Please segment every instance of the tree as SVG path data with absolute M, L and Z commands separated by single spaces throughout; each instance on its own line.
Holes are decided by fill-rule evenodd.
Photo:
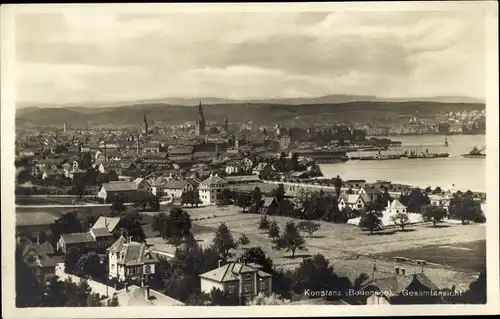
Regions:
M 363 229 L 364 230 L 368 229 L 370 232 L 370 234 L 373 234 L 373 231 L 381 229 L 382 225 L 382 221 L 381 219 L 383 215 L 383 213 L 374 205 L 369 204 L 365 207 L 365 211 L 361 216 L 359 224 L 359 227 Z
M 445 208 L 439 207 L 428 205 L 424 208 L 423 213 L 423 217 L 425 221 L 432 221 L 435 228 L 437 225 L 437 223 L 441 222 L 443 219 L 447 217 L 447 212 Z
M 466 291 L 462 297 L 465 303 L 476 304 L 486 304 L 487 300 L 487 286 L 486 269 L 483 269 L 480 273 L 478 278 L 473 282 L 469 286 L 469 290 Z
M 275 220 L 270 224 L 269 229 L 268 236 L 275 242 L 280 236 L 280 228 L 277 222 Z
M 71 279 L 67 279 L 64 281 L 59 281 L 57 277 L 52 277 L 46 286 L 44 292 L 40 295 L 41 305 L 45 307 L 100 307 L 101 305 L 99 295 L 91 292 L 92 291 L 86 280 L 82 280 L 75 284 Z
M 270 273 L 274 273 L 273 268 L 273 262 L 271 258 L 267 257 L 261 247 L 252 247 L 248 249 L 247 249 L 241 257 L 249 263 L 254 263 L 263 267 L 262 270 L 265 272 Z
M 111 214 L 109 215 L 117 216 L 123 213 L 127 210 L 127 208 L 124 204 L 124 201 L 122 197 L 121 196 L 117 196 L 113 198 L 111 208 Z
M 267 232 L 269 230 L 270 224 L 266 216 L 264 216 L 266 215 L 262 216 L 259 222 L 258 229 L 260 230 L 264 230 L 264 232 Z
M 173 207 L 170 211 L 168 215 L 161 213 L 157 215 L 153 218 L 152 226 L 153 230 L 157 232 L 164 239 L 173 242 L 178 242 L 183 239 L 187 239 L 191 233 L 192 222 L 190 216 L 187 212 L 182 209 L 178 207 Z
M 70 248 L 66 253 L 64 256 L 64 264 L 65 268 L 64 268 L 67 273 L 77 273 L 79 269 L 78 266 L 78 262 L 80 258 L 83 254 L 81 250 L 77 248 Z
M 128 236 L 132 237 L 132 240 L 139 242 L 145 242 L 145 235 L 142 226 L 142 217 L 139 213 L 135 212 L 131 212 L 126 214 L 121 218 L 120 222 L 121 226 L 126 232 Z
M 309 235 L 309 237 L 312 237 L 312 234 L 320 229 L 321 225 L 318 223 L 310 221 L 302 221 L 298 223 L 298 226 L 299 230 L 307 232 Z
M 221 290 L 214 287 L 210 293 L 210 300 L 211 300 L 210 304 L 213 306 L 235 306 L 239 304 L 239 301 L 237 295 L 226 292 L 221 291 Z
M 405 213 L 400 212 L 391 216 L 390 218 L 394 225 L 401 227 L 402 230 L 404 230 L 404 227 L 408 225 L 410 222 L 407 214 Z
M 191 206 L 191 207 L 195 206 L 198 207 L 198 205 L 202 203 L 201 199 L 199 197 L 199 192 L 195 190 L 189 190 L 191 191 L 184 192 L 182 193 L 181 198 L 181 202 L 183 205 L 188 204 L 192 205 Z
M 238 240 L 238 244 L 242 246 L 243 247 L 250 244 L 250 240 L 246 234 L 242 234 L 239 238 Z
M 118 307 L 119 305 L 118 299 L 117 296 L 113 296 L 112 298 L 107 301 L 107 306 L 110 307 Z
M 236 203 L 239 207 L 243 208 L 243 212 L 245 213 L 247 208 L 251 206 L 251 198 L 248 194 L 240 193 L 236 196 Z
M 101 264 L 101 260 L 98 254 L 94 252 L 90 252 L 83 255 L 78 259 L 77 264 L 78 268 L 80 269 L 83 274 L 88 275 L 92 277 L 98 278 L 102 277 L 105 273 L 105 269 L 103 264 Z
M 290 159 L 290 166 L 288 170 L 291 171 L 296 171 L 300 170 L 300 166 L 298 160 L 298 153 L 293 153 Z
M 336 299 L 346 295 L 347 291 L 351 288 L 351 281 L 347 278 L 338 276 L 334 271 L 334 269 L 330 264 L 329 260 L 320 254 L 316 254 L 312 258 L 308 258 L 302 261 L 295 273 L 294 287 L 294 291 L 298 293 L 303 293 L 306 289 L 310 289 L 311 291 L 332 290 L 338 292 L 339 295 Z
M 83 231 L 82 226 L 80 221 L 77 216 L 77 211 L 71 211 L 65 213 L 55 220 L 53 224 L 50 225 L 55 240 L 58 240 L 60 235 L 63 234 L 77 233 Z
M 98 218 L 94 215 L 91 214 L 86 217 L 84 222 L 83 229 L 87 231 L 95 224 Z
M 337 200 L 340 199 L 341 191 L 342 185 L 343 187 L 343 182 L 339 175 L 337 175 L 336 178 L 333 179 L 333 184 L 335 188 L 335 192 Z
M 288 299 L 284 299 L 280 296 L 274 293 L 270 294 L 272 295 L 267 296 L 263 293 L 259 293 L 259 294 L 252 299 L 252 300 L 248 301 L 246 305 L 250 306 L 261 305 L 280 305 L 289 304 L 290 300 Z
M 260 189 L 259 187 L 255 187 L 251 194 L 251 201 L 252 205 L 251 207 L 252 213 L 257 213 L 260 209 L 263 203 L 261 190 Z
M 297 250 L 306 250 L 305 245 L 305 241 L 300 234 L 297 225 L 293 221 L 289 221 L 286 225 L 283 233 L 277 242 L 277 249 L 285 249 L 288 253 L 288 251 L 292 253 L 292 258 L 294 258 Z
M 155 285 L 162 284 L 164 289 L 166 294 L 181 301 L 185 302 L 189 299 L 199 299 L 201 294 L 200 289 L 200 284 L 199 275 L 213 269 L 217 268 L 218 264 L 219 256 L 218 252 L 212 248 L 202 249 L 196 242 L 191 245 L 184 245 L 177 249 L 174 256 L 171 260 L 161 259 L 156 272 L 154 280 L 150 281 Z M 192 296 L 198 292 L 198 296 Z
M 277 188 L 273 189 L 271 192 L 271 197 L 275 197 L 279 204 L 284 199 L 285 193 L 284 185 L 281 183 L 279 183 Z
M 454 197 L 450 201 L 450 215 L 461 220 L 463 224 L 479 219 L 481 219 L 482 211 L 479 204 L 474 201 L 472 195 L 468 194 L 462 194 L 457 192 Z
M 237 249 L 237 244 L 234 239 L 229 228 L 227 227 L 225 223 L 221 223 L 218 228 L 213 239 L 213 246 L 219 254 L 223 260 L 227 260 L 227 258 L 231 256 L 230 249 Z

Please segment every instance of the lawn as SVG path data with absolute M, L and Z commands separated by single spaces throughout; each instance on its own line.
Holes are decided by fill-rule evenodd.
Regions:
M 455 269 L 464 270 L 470 270 L 478 272 L 482 270 L 486 265 L 486 240 L 480 240 L 466 243 L 460 243 L 448 245 L 435 245 L 425 246 L 418 248 L 399 251 L 393 251 L 381 254 L 380 256 L 391 258 L 396 257 L 405 257 L 411 259 L 421 259 L 431 263 L 448 266 Z

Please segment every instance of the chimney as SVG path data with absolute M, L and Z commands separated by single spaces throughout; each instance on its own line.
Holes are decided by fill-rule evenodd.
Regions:
M 144 287 L 145 289 L 144 288 L 145 292 L 145 299 L 148 300 L 149 300 L 150 296 L 150 289 L 149 285 L 147 285 Z
M 222 263 L 223 261 L 219 259 L 218 262 L 218 267 L 219 269 L 222 265 Z
M 40 236 L 38 232 L 37 237 L 37 245 L 40 245 Z
M 406 269 L 404 268 L 400 268 L 401 273 L 403 276 L 406 275 Z

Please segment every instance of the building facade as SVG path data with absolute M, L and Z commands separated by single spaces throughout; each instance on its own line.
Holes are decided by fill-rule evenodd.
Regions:
M 210 175 L 210 177 L 200 183 L 198 187 L 199 197 L 202 203 L 202 204 L 209 205 L 216 204 L 217 198 L 217 194 L 221 193 L 223 189 L 229 188 L 228 183 L 223 179 L 219 177 L 215 174 L 216 175 Z

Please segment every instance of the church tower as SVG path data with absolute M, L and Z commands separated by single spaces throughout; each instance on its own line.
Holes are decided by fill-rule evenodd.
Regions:
M 148 134 L 149 132 L 148 124 L 146 115 L 144 112 L 143 122 L 143 126 L 142 133 L 144 134 Z
M 224 129 L 226 133 L 227 135 L 229 131 L 228 125 L 228 121 L 227 112 L 225 115 Z
M 203 112 L 201 101 L 199 102 L 198 113 L 198 118 L 196 124 L 196 135 L 199 136 L 204 134 L 205 132 L 205 126 L 206 124 Z

